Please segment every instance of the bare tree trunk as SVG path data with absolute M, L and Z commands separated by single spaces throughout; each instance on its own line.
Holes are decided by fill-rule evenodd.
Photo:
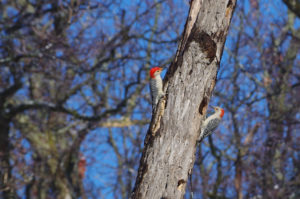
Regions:
M 221 57 L 230 22 L 236 2 L 236 0 L 220 0 L 216 1 L 204 0 L 192 0 L 191 6 L 184 33 L 174 61 L 171 65 L 166 75 L 164 87 L 168 94 L 165 98 L 160 101 L 158 110 L 152 119 L 145 141 L 145 147 L 141 159 L 136 183 L 131 198 L 147 198 L 151 199 L 170 198 L 174 199 L 179 198 L 183 198 L 188 177 L 191 173 L 195 159 L 196 143 L 201 122 L 204 117 L 211 94 L 214 88 Z
M 14 193 L 11 180 L 11 168 L 9 160 L 9 151 L 10 153 L 9 144 L 9 121 L 5 119 L 2 117 L 0 117 L 0 194 L 4 199 L 8 198 L 12 198 L 14 197 L 13 193 Z

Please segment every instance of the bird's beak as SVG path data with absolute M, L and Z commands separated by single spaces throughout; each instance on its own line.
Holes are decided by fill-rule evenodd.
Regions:
M 217 107 L 210 105 L 209 106 L 214 109 Z

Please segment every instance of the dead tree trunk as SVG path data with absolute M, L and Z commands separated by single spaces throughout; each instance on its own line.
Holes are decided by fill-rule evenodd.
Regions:
M 184 33 L 175 58 L 168 71 L 164 80 L 164 88 L 168 95 L 160 101 L 158 110 L 152 119 L 145 141 L 145 145 L 141 159 L 135 186 L 131 198 L 134 199 L 157 199 L 166 198 L 170 199 L 183 198 L 188 177 L 191 172 L 195 160 L 196 144 L 196 140 L 199 135 L 199 130 L 207 108 L 208 103 L 216 82 L 216 78 L 230 22 L 236 2 L 236 0 L 219 0 L 215 1 L 207 0 L 192 0 L 188 18 L 185 27 Z

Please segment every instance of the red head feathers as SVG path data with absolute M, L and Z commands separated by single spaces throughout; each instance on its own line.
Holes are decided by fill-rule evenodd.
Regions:
M 154 67 L 150 70 L 150 74 L 149 72 L 151 78 L 155 78 L 154 73 L 157 71 L 162 71 L 163 68 L 159 67 Z
M 221 112 L 220 117 L 222 118 L 224 114 L 224 109 L 221 108 Z

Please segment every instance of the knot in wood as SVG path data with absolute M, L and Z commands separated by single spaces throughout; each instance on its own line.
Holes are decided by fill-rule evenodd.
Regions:
M 187 48 L 192 41 L 193 41 L 199 44 L 199 46 L 204 53 L 206 53 L 206 55 L 209 60 L 209 62 L 212 62 L 216 55 L 217 47 L 216 43 L 215 42 L 210 35 L 203 31 L 201 31 L 199 32 L 196 27 L 197 26 L 194 26 L 191 32 L 189 39 L 187 43 Z

